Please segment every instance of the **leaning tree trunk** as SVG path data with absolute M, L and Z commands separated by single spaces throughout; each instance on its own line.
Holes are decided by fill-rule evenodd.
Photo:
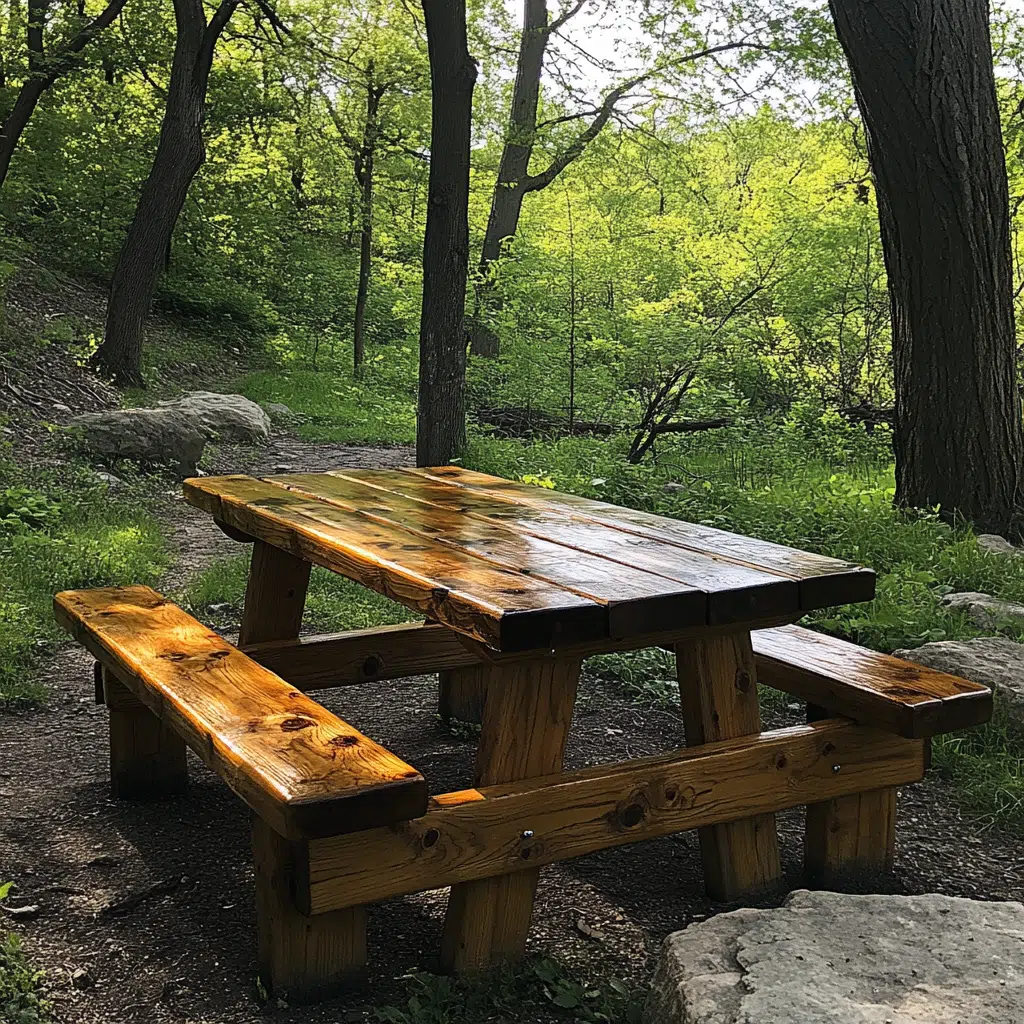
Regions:
M 0 128 L 0 187 L 1 189 L 8 175 L 13 155 L 22 135 L 30 120 L 39 100 L 48 87 L 46 80 L 29 78 L 22 86 L 9 113 Z
M 468 272 L 468 207 L 472 98 L 477 66 L 468 52 L 465 0 L 423 0 L 431 75 L 432 101 L 431 155 L 423 265 L 423 292 L 420 333 L 420 362 L 417 434 L 417 462 L 418 466 L 442 465 L 460 453 L 465 444 L 465 294 Z
M 898 504 L 920 508 L 940 507 L 944 517 L 963 516 L 982 531 L 1019 532 L 1022 448 L 1021 411 L 1017 388 L 1007 182 L 997 105 L 986 0 L 829 0 L 839 38 L 849 61 L 867 136 L 877 195 L 892 314 L 896 401 L 895 440 Z
M 372 265 L 374 176 L 378 126 L 379 107 L 385 88 L 375 86 L 373 78 L 373 63 L 371 59 L 368 68 L 366 118 L 360 149 L 356 159 L 356 177 L 361 189 L 361 229 L 359 274 L 354 314 L 353 347 L 354 369 L 358 370 L 363 365 L 365 354 L 365 319 Z
M 143 385 L 141 362 L 145 319 L 148 314 L 156 284 L 170 249 L 172 236 L 193 179 L 205 161 L 204 123 L 207 87 L 215 43 L 237 5 L 237 0 L 223 0 L 207 27 L 202 0 L 175 0 L 177 39 L 160 138 L 151 171 L 145 183 L 112 278 L 104 340 L 95 355 L 95 363 L 122 385 Z

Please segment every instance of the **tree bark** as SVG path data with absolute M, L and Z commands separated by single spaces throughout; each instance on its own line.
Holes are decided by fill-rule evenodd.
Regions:
M 223 0 L 207 25 L 202 0 L 174 0 L 177 34 L 164 117 L 155 158 L 122 247 L 112 279 L 104 339 L 94 358 L 97 365 L 122 385 L 144 385 L 141 362 L 145 319 L 149 312 L 155 287 L 190 185 L 206 158 L 203 130 L 208 82 L 216 42 L 240 0 Z
M 423 0 L 432 88 L 431 156 L 423 263 L 423 292 L 420 333 L 420 361 L 417 433 L 417 466 L 445 465 L 460 453 L 465 444 L 465 299 L 469 253 L 468 208 L 472 99 L 477 67 L 468 50 L 465 0 Z
M 1008 190 L 994 79 L 987 0 L 829 0 L 838 36 L 848 59 L 866 132 L 877 195 L 892 314 L 895 382 L 896 501 L 903 506 L 940 509 L 944 518 L 965 517 L 980 531 L 1015 534 L 1020 528 L 1022 442 L 1020 401 L 1017 393 Z
M 79 53 L 118 16 L 127 0 L 111 0 L 100 14 L 85 26 L 67 43 L 54 54 L 46 54 L 44 48 L 45 23 L 47 4 L 38 0 L 31 0 L 28 9 L 27 41 L 29 64 L 28 75 L 22 85 L 12 107 L 0 127 L 0 188 L 2 188 L 8 175 L 13 155 L 40 99 L 57 80 L 75 67 Z

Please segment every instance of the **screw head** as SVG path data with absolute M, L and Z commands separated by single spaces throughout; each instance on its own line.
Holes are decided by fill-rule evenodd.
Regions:
M 841 765 L 837 764 L 832 765 L 832 774 L 838 774 L 841 769 Z
M 522 832 L 521 837 L 524 840 L 528 840 L 534 838 L 534 832 L 531 830 L 526 830 Z

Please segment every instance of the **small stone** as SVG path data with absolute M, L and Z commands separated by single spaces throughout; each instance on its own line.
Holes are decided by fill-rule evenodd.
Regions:
M 72 972 L 71 979 L 72 987 L 78 990 L 83 990 L 93 987 L 94 980 L 88 971 L 83 968 L 77 968 Z
M 54 403 L 52 407 L 53 411 L 64 414 L 71 414 L 72 412 L 71 408 L 66 405 L 62 403 Z
M 1018 548 L 1005 538 L 995 534 L 981 534 L 976 537 L 977 546 L 988 553 L 1004 555 L 1016 555 L 1024 553 L 1024 549 Z
M 18 920 L 32 920 L 39 916 L 40 912 L 40 906 L 32 904 L 16 906 L 2 905 L 2 908 L 7 915 Z
M 111 473 L 104 471 L 95 471 L 94 476 L 99 483 L 105 484 L 110 491 L 117 491 L 124 487 L 124 483 L 122 479 Z
M 605 933 L 599 928 L 588 924 L 584 918 L 581 917 L 576 920 L 575 924 L 577 931 L 589 938 L 602 942 L 605 938 Z
M 270 417 L 272 421 L 288 421 L 296 418 L 292 409 L 284 403 L 271 402 L 263 404 L 263 407 Z
M 232 607 L 230 603 L 224 602 L 216 603 L 209 606 L 210 611 L 215 614 L 221 614 L 230 611 Z
M 289 464 L 279 464 L 275 465 L 273 471 L 276 473 L 285 473 L 293 471 L 294 466 Z
M 663 492 L 668 493 L 676 493 L 686 491 L 687 489 L 685 485 L 677 482 L 669 482 L 664 484 L 662 488 Z

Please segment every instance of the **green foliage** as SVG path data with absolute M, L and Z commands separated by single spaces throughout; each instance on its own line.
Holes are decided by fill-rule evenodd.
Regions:
M 52 594 L 65 589 L 155 581 L 166 562 L 164 542 L 157 522 L 145 511 L 146 487 L 139 483 L 123 495 L 112 496 L 87 468 L 74 465 L 29 473 L 0 460 L 0 705 L 29 706 L 45 698 L 45 689 L 33 680 L 32 667 L 62 636 L 52 617 Z
M 33 968 L 18 937 L 12 933 L 0 936 L 0 1024 L 42 1024 L 50 1019 L 49 1004 L 39 993 L 44 978 L 43 972 Z M 0 883 L 0 901 L 6 898 L 13 883 Z
M 530 1022 L 537 1020 L 539 1015 L 593 1024 L 629 1024 L 640 1021 L 640 996 L 616 978 L 597 984 L 589 984 L 579 979 L 554 960 L 540 959 L 528 962 L 516 969 L 504 968 L 482 980 L 464 981 L 418 972 L 408 976 L 404 1001 L 398 1005 L 384 1005 L 374 1009 L 374 1019 L 387 1024 L 474 1024 L 486 1020 Z

